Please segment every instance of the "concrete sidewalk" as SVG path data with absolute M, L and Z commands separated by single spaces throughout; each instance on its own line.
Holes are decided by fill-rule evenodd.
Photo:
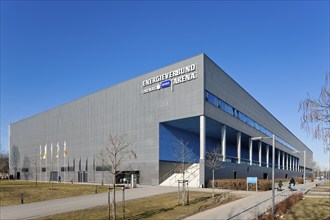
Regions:
M 107 205 L 108 197 L 108 193 L 99 193 L 101 194 L 96 194 L 73 197 L 26 204 L 20 205 L 0 207 L 0 219 L 8 220 L 15 219 L 29 219 L 61 213 L 95 207 L 98 206 Z M 257 214 L 265 212 L 267 209 L 271 207 L 271 191 L 266 192 L 242 191 L 221 190 L 217 189 L 216 192 L 228 192 L 232 194 L 237 194 L 247 196 L 241 199 L 197 214 L 186 219 L 250 219 L 254 218 Z M 177 187 L 147 186 L 142 186 L 138 188 L 125 190 L 125 200 L 136 199 L 171 192 L 177 192 Z M 277 196 L 275 202 L 277 203 L 293 193 L 288 190 L 280 192 L 276 192 Z M 213 189 L 197 188 L 190 188 L 191 191 L 204 191 L 211 192 Z M 122 201 L 122 192 L 118 191 L 116 194 L 116 201 Z M 305 188 L 308 189 L 316 185 L 313 183 L 308 183 Z M 269 200 L 252 209 L 251 207 L 266 200 Z M 296 189 L 301 190 L 302 185 L 298 185 Z M 242 213 L 242 211 L 250 209 L 249 211 Z
M 89 208 L 97 206 L 107 205 L 108 201 L 108 193 L 99 193 L 101 194 L 96 194 L 80 196 L 73 197 L 60 199 L 50 200 L 42 202 L 31 203 L 20 205 L 0 207 L 0 220 L 23 219 L 29 219 L 61 213 L 78 210 Z M 178 188 L 172 187 L 150 186 L 142 186 L 138 188 L 130 189 L 125 190 L 125 200 L 135 199 L 160 194 L 172 192 L 176 192 Z M 116 194 L 116 200 L 121 202 L 122 198 L 122 191 L 118 191 Z
M 196 220 L 205 219 L 255 219 L 259 215 L 265 212 L 269 209 L 271 209 L 272 203 L 271 197 L 272 195 L 272 191 L 268 191 L 264 192 L 255 192 L 252 194 L 243 198 L 223 205 L 197 214 L 186 218 L 190 220 L 192 219 Z M 275 191 L 275 204 L 279 203 L 292 194 L 296 192 L 307 192 L 310 188 L 315 187 L 315 183 L 306 183 L 305 186 L 302 184 L 296 186 L 297 191 L 293 192 L 287 189 L 287 188 L 283 191 Z M 306 189 L 303 191 L 301 190 L 304 188 Z

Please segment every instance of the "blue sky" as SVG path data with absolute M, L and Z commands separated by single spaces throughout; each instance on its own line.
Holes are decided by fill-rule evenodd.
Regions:
M 204 52 L 254 97 L 314 152 L 314 158 L 322 168 L 329 167 L 329 154 L 324 154 L 322 143 L 307 136 L 300 128 L 300 118 L 301 114 L 298 110 L 299 102 L 307 97 L 307 92 L 313 97 L 318 97 L 326 72 L 330 70 L 329 63 L 329 1 L 165 1 L 159 2 L 145 1 L 1 1 L 1 146 L 8 148 L 8 125 L 17 121 L 145 73 Z

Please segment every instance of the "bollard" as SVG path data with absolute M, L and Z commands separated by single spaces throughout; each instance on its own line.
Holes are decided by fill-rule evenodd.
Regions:
M 20 195 L 21 200 L 21 204 L 24 204 L 24 196 L 23 191 Z
M 110 220 L 110 186 L 108 186 L 108 214 L 107 219 Z
M 125 187 L 122 187 L 122 196 L 123 208 L 122 206 L 123 210 L 123 220 L 125 220 Z
M 97 185 L 95 185 L 95 194 L 97 194 Z
M 189 206 L 189 190 L 188 181 L 187 184 L 187 203 Z

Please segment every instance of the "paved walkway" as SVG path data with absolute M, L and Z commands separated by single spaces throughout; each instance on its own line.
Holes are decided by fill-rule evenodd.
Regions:
M 255 219 L 259 215 L 265 212 L 272 207 L 272 202 L 271 197 L 273 192 L 269 191 L 264 192 L 257 192 L 242 199 L 237 200 L 223 205 L 197 214 L 186 218 L 190 220 L 193 219 L 197 220 L 204 219 Z M 288 190 L 286 186 L 284 191 L 275 191 L 275 204 L 279 203 L 292 194 L 293 192 Z M 298 192 L 305 188 L 304 192 L 305 192 L 316 185 L 313 183 L 306 183 L 305 186 L 301 184 L 296 186 Z
M 31 203 L 20 205 L 0 207 L 0 220 L 23 219 L 29 219 L 61 213 L 83 209 L 89 208 L 97 206 L 106 205 L 108 201 L 108 193 L 99 193 L 101 194 L 96 194 L 80 196 L 73 197 L 60 199 L 50 200 L 42 202 Z M 154 195 L 172 192 L 176 192 L 178 188 L 172 187 L 148 186 L 143 186 L 138 188 L 125 190 L 125 199 L 127 200 L 140 198 Z M 122 200 L 122 194 L 120 190 L 116 195 L 117 202 Z
M 107 193 L 99 193 L 101 194 L 96 194 L 73 197 L 26 204 L 20 205 L 0 207 L 0 220 L 23 219 L 29 219 L 61 213 L 84 209 L 107 204 L 108 198 Z M 216 190 L 216 192 L 228 192 L 235 194 L 245 195 L 245 198 L 223 205 L 213 209 L 202 212 L 186 219 L 250 219 L 254 218 L 257 214 L 265 212 L 271 205 L 271 191 L 265 192 Z M 177 191 L 177 187 L 147 186 L 143 186 L 133 189 L 129 189 L 125 191 L 125 199 L 127 200 L 141 198 L 149 196 Z M 283 201 L 282 200 L 292 193 L 288 190 L 280 192 L 276 192 L 277 196 L 275 202 Z M 117 201 L 122 201 L 122 194 L 119 190 L 116 196 Z M 309 183 L 305 185 L 306 190 L 315 186 L 313 183 Z M 199 191 L 206 191 L 211 192 L 211 189 L 195 189 L 191 188 L 190 190 Z M 257 204 L 266 200 L 269 200 L 260 205 L 256 206 L 258 208 L 251 208 Z M 249 212 L 242 213 L 240 212 L 250 208 Z M 298 185 L 296 189 L 301 190 L 302 185 Z
M 305 198 L 313 198 L 326 199 L 330 199 L 330 188 L 329 186 L 325 186 L 321 185 L 319 186 L 314 188 L 308 191 L 308 192 L 305 196 Z

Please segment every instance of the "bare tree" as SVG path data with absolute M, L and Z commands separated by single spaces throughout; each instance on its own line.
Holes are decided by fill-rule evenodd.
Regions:
M 0 146 L 0 173 L 8 173 L 9 171 L 9 159 L 8 152 L 7 152 L 3 149 L 1 145 Z
M 321 87 L 321 91 L 318 99 L 311 98 L 308 93 L 308 98 L 300 102 L 299 111 L 303 112 L 301 119 L 301 128 L 307 132 L 307 134 L 312 134 L 312 137 L 316 139 L 322 140 L 325 146 L 324 147 L 325 152 L 330 151 L 330 91 L 329 84 L 330 72 L 325 75 L 325 84 Z
M 100 153 L 97 157 L 98 157 L 99 161 L 101 161 L 102 176 L 102 180 L 101 184 L 103 187 L 104 181 L 104 172 L 105 170 L 108 171 L 112 170 L 110 169 L 105 169 L 105 166 L 106 154 L 104 149 L 102 149 Z
M 174 156 L 176 160 L 179 164 L 179 172 L 183 174 L 182 175 L 183 180 L 185 180 L 185 173 L 187 166 L 192 159 L 194 158 L 194 154 L 193 153 L 192 148 L 189 147 L 189 143 L 184 141 L 183 139 L 179 139 L 175 144 L 174 146 L 175 148 Z
M 104 162 L 108 165 L 110 174 L 112 177 L 112 184 L 114 188 L 113 190 L 112 203 L 112 207 L 113 213 L 112 211 L 113 220 L 117 219 L 116 218 L 116 198 L 115 194 L 116 176 L 126 169 L 125 165 L 129 165 L 128 161 L 132 160 L 137 158 L 136 153 L 132 149 L 132 143 L 126 135 L 117 135 L 109 134 L 107 138 L 106 144 L 104 146 L 103 152 L 105 156 L 105 161 Z
M 19 167 L 20 163 L 20 154 L 19 150 L 17 146 L 13 145 L 12 147 L 11 145 L 10 152 L 10 164 L 14 171 L 14 177 L 16 180 L 17 171 Z
M 36 156 L 36 158 L 31 160 L 31 162 L 32 164 L 35 169 L 35 185 L 37 188 L 38 174 L 38 170 L 39 160 L 37 158 Z
M 221 154 L 220 147 L 218 144 L 212 151 L 208 152 L 206 152 L 206 158 L 205 163 L 208 168 L 212 169 L 212 196 L 214 199 L 214 174 L 215 170 L 217 170 L 221 168 L 223 168 L 223 161 L 222 159 L 223 155 Z
M 314 178 L 318 176 L 320 169 L 320 167 L 318 163 L 316 163 L 318 162 L 314 160 L 311 162 L 311 166 L 313 171 L 313 176 Z
M 29 179 L 31 170 L 29 170 L 30 166 L 30 160 L 28 156 L 24 156 L 23 161 L 22 168 L 23 166 L 22 170 L 24 177 L 25 180 L 28 180 Z
M 186 195 L 186 190 L 185 185 L 188 181 L 185 177 L 185 173 L 187 168 L 193 160 L 194 159 L 194 155 L 192 150 L 193 149 L 188 146 L 190 144 L 182 139 L 180 139 L 175 143 L 174 148 L 174 156 L 176 160 L 179 165 L 178 169 L 181 174 L 182 172 L 182 181 L 179 181 L 178 185 L 179 189 L 178 190 L 178 194 L 180 191 L 180 182 L 182 182 L 182 192 L 181 190 L 182 196 L 182 203 L 183 207 L 185 205 Z

